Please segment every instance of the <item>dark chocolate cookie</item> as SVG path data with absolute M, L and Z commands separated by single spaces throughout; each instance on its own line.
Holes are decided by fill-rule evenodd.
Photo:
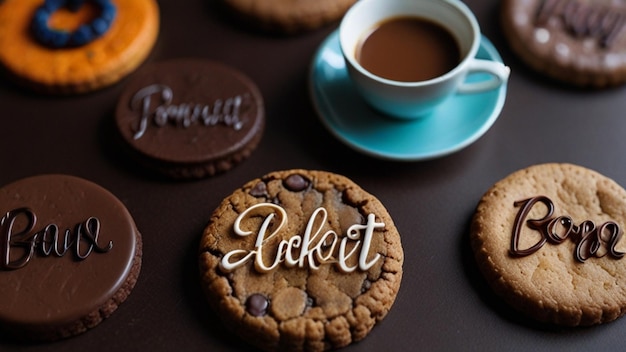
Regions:
M 137 72 L 120 97 L 116 112 L 117 128 L 137 161 L 152 169 L 174 178 L 185 179 L 206 177 L 227 171 L 248 157 L 260 142 L 265 127 L 265 113 L 263 100 L 260 91 L 250 79 L 237 70 L 216 62 L 191 59 L 182 59 L 151 64 Z
M 130 214 L 121 202 L 107 190 L 91 182 L 71 176 L 59 175 L 45 175 L 23 179 L 0 188 L 0 298 L 0 327 L 17 338 L 44 340 L 55 340 L 78 334 L 96 326 L 104 319 L 110 316 L 129 295 L 135 284 L 141 268 L 142 246 L 141 237 Z
M 213 214 L 201 240 L 200 259 L 201 282 L 209 302 L 226 325 L 249 342 L 264 350 L 321 351 L 342 347 L 365 338 L 372 328 L 385 317 L 395 300 L 402 277 L 403 252 L 399 234 L 390 216 L 379 200 L 345 177 L 322 171 L 291 170 L 272 173 L 249 182 L 226 198 Z

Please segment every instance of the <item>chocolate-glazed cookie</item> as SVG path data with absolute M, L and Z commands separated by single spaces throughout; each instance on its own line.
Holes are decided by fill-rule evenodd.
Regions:
M 345 177 L 323 171 L 290 170 L 271 173 L 249 182 L 226 198 L 214 212 L 201 240 L 199 255 L 201 282 L 210 304 L 226 325 L 249 342 L 264 350 L 320 351 L 342 347 L 365 338 L 372 328 L 385 317 L 394 302 L 402 277 L 403 252 L 399 234 L 389 214 L 379 200 Z
M 265 111 L 261 93 L 253 82 L 239 71 L 219 63 L 196 59 L 180 59 L 151 64 L 138 71 L 126 87 L 118 102 L 116 113 L 116 125 L 134 160 L 150 169 L 174 178 L 183 179 L 203 178 L 227 171 L 248 157 L 260 142 L 265 124 Z
M 109 317 L 128 296 L 135 284 L 141 268 L 142 246 L 141 237 L 130 214 L 121 202 L 107 190 L 89 181 L 72 176 L 60 175 L 42 175 L 23 179 L 0 188 L 0 298 L 0 326 L 14 337 L 33 340 L 55 340 L 82 333 Z

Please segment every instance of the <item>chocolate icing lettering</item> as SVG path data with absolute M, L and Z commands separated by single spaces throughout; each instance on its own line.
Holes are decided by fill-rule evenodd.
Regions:
M 247 94 L 230 97 L 224 100 L 218 98 L 210 104 L 184 103 L 177 105 L 172 104 L 174 94 L 172 89 L 166 85 L 154 84 L 140 90 L 131 98 L 130 106 L 132 110 L 141 110 L 141 115 L 138 125 L 134 132 L 133 139 L 140 139 L 146 131 L 151 118 L 156 127 L 163 127 L 169 122 L 187 129 L 194 124 L 201 123 L 205 126 L 214 126 L 220 123 L 239 131 L 246 122 L 241 120 L 239 113 Z M 159 101 L 157 106 L 153 108 L 153 99 Z
M 574 255 L 579 262 L 583 262 L 592 257 L 600 258 L 608 254 L 615 259 L 621 259 L 625 253 L 617 251 L 615 247 L 621 238 L 623 233 L 618 224 L 609 220 L 598 227 L 591 221 L 585 220 L 577 227 L 569 216 L 552 217 L 554 210 L 554 204 L 550 199 L 544 196 L 539 196 L 513 203 L 520 209 L 516 217 L 511 240 L 510 255 L 517 257 L 528 256 L 538 251 L 548 242 L 555 245 L 559 245 L 569 238 L 577 243 Z M 531 229 L 540 233 L 541 237 L 536 243 L 525 249 L 520 249 L 519 246 L 522 229 L 524 223 Z M 538 203 L 543 203 L 547 208 L 546 215 L 539 219 L 527 219 L 532 209 Z
M 229 252 L 223 257 L 219 266 L 228 273 L 250 261 L 254 261 L 255 269 L 260 272 L 269 272 L 282 263 L 288 267 L 297 267 L 302 268 L 306 266 L 313 270 L 317 270 L 321 264 L 336 264 L 341 271 L 348 273 L 357 269 L 365 271 L 372 267 L 382 256 L 378 253 L 370 260 L 369 253 L 374 230 L 378 228 L 384 228 L 384 223 L 376 222 L 374 214 L 368 215 L 366 224 L 355 224 L 349 227 L 344 237 L 340 237 L 337 233 L 331 230 L 323 232 L 323 228 L 328 219 L 327 211 L 323 208 L 318 208 L 312 213 L 303 235 L 294 235 L 287 239 L 283 239 L 272 249 L 266 248 L 266 244 L 273 238 L 278 235 L 287 223 L 287 212 L 281 207 L 271 203 L 260 203 L 245 210 L 236 219 L 234 225 L 234 232 L 239 236 L 243 237 L 256 234 L 256 239 L 254 249 L 236 249 Z M 259 228 L 251 231 L 242 229 L 242 222 L 253 217 L 258 217 L 262 213 L 267 213 Z M 358 264 L 352 266 L 347 262 L 353 257 L 358 259 Z M 351 241 L 355 245 L 349 250 Z M 265 262 L 269 258 L 273 258 L 270 263 Z M 274 224 L 276 216 L 278 224 Z
M 560 19 L 567 31 L 577 38 L 586 37 L 590 37 L 598 39 L 601 47 L 608 48 L 612 46 L 621 32 L 626 22 L 626 12 L 617 12 L 613 9 L 595 4 L 592 2 L 587 3 L 577 0 L 543 0 L 539 6 L 536 16 L 536 24 L 540 26 L 545 26 L 551 18 Z
M 0 267 L 5 270 L 13 270 L 22 268 L 28 264 L 35 254 L 45 257 L 53 256 L 62 257 L 70 250 L 77 260 L 85 260 L 94 250 L 99 253 L 106 253 L 113 247 L 112 240 L 105 246 L 99 245 L 98 240 L 100 232 L 100 222 L 96 217 L 91 217 L 83 222 L 76 225 L 73 232 L 68 228 L 61 234 L 57 225 L 53 224 L 48 225 L 38 232 L 32 233 L 37 221 L 36 214 L 27 208 L 20 208 L 7 212 L 0 220 L 0 247 L 2 259 L 0 263 Z M 15 229 L 16 221 L 21 218 L 26 221 L 26 225 L 21 229 Z

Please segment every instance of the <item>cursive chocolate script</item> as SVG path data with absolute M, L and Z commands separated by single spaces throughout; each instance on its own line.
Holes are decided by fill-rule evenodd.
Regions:
M 19 269 L 27 265 L 36 254 L 45 257 L 53 256 L 62 257 L 70 251 L 79 260 L 85 260 L 94 250 L 99 253 L 106 253 L 113 247 L 112 240 L 105 246 L 101 246 L 98 242 L 100 231 L 100 222 L 96 217 L 91 217 L 75 226 L 74 230 L 67 229 L 62 233 L 56 224 L 49 224 L 37 232 L 33 232 L 37 221 L 35 213 L 27 208 L 19 208 L 8 212 L 0 219 L 0 246 L 1 254 L 0 268 L 7 270 Z M 16 221 L 21 218 L 27 222 L 22 229 L 16 229 Z
M 566 30 L 575 37 L 591 37 L 597 39 L 601 47 L 607 48 L 611 47 L 616 40 L 626 23 L 626 13 L 617 11 L 608 7 L 595 4 L 591 1 L 587 3 L 577 0 L 543 0 L 538 9 L 536 17 L 536 23 L 540 26 L 545 26 L 552 17 L 561 20 Z
M 134 132 L 133 139 L 139 139 L 145 134 L 151 118 L 157 127 L 163 127 L 169 122 L 187 129 L 194 124 L 201 123 L 205 126 L 215 126 L 219 123 L 240 131 L 244 124 L 239 115 L 241 107 L 247 95 L 237 95 L 224 100 L 218 99 L 209 104 L 191 103 L 172 104 L 174 95 L 173 90 L 167 85 L 154 84 L 140 90 L 131 98 L 130 106 L 132 110 L 140 110 L 140 117 L 138 125 Z M 154 99 L 159 101 L 157 106 L 153 108 Z
M 313 270 L 317 270 L 321 264 L 335 264 L 342 271 L 348 273 L 357 269 L 365 271 L 372 267 L 382 256 L 378 253 L 369 260 L 370 247 L 375 228 L 384 228 L 384 223 L 376 222 L 374 214 L 368 215 L 366 224 L 355 224 L 349 227 L 344 237 L 331 230 L 323 232 L 323 226 L 327 224 L 328 216 L 326 209 L 318 208 L 312 213 L 303 235 L 294 235 L 287 239 L 283 239 L 273 248 L 266 248 L 266 244 L 269 240 L 278 235 L 287 223 L 287 212 L 281 207 L 271 203 L 260 203 L 245 210 L 237 218 L 234 224 L 234 231 L 236 235 L 243 237 L 256 234 L 254 249 L 236 249 L 229 252 L 223 257 L 219 266 L 228 273 L 250 261 L 254 261 L 255 269 L 259 272 L 268 272 L 276 268 L 279 264 L 283 263 L 288 267 L 297 267 L 302 268 L 306 266 Z M 244 230 L 241 223 L 252 217 L 256 217 L 260 213 L 267 213 L 258 229 Z M 351 257 L 358 258 L 358 264 L 352 266 L 347 262 Z M 272 226 L 275 216 L 280 224 Z M 353 248 L 349 249 L 349 242 L 354 243 Z
M 544 196 L 538 196 L 514 203 L 515 206 L 520 208 L 515 220 L 511 241 L 510 254 L 519 257 L 531 255 L 539 250 L 547 243 L 559 245 L 569 238 L 577 243 L 574 255 L 579 262 L 583 262 L 592 257 L 602 257 L 609 253 L 612 258 L 621 259 L 625 253 L 617 251 L 615 247 L 623 233 L 618 224 L 612 221 L 608 221 L 597 227 L 592 221 L 586 220 L 577 226 L 569 216 L 563 216 L 552 217 L 554 210 L 554 204 L 550 199 Z M 531 229 L 540 233 L 540 239 L 533 245 L 525 249 L 520 249 L 519 245 L 522 229 L 524 223 Z M 547 208 L 547 212 L 541 219 L 527 219 L 532 209 L 537 203 L 543 203 Z

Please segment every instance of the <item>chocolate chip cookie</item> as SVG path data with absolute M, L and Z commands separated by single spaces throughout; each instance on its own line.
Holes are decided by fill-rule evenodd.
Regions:
M 344 176 L 322 171 L 289 170 L 271 173 L 249 182 L 226 198 L 214 212 L 201 240 L 199 255 L 201 282 L 210 304 L 227 326 L 250 343 L 264 350 L 294 350 L 321 351 L 342 347 L 365 338 L 372 328 L 386 316 L 395 300 L 402 277 L 403 252 L 399 234 L 390 216 L 380 201 Z

